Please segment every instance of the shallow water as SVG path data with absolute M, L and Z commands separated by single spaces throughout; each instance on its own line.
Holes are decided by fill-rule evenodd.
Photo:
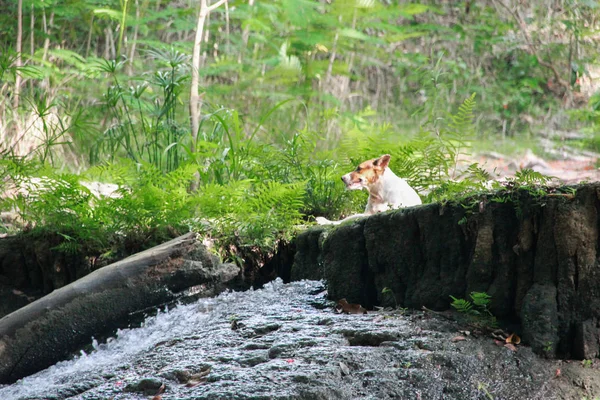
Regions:
M 151 399 L 158 393 L 161 400 L 224 399 L 442 399 L 455 400 L 493 398 L 580 399 L 583 394 L 568 381 L 552 380 L 557 367 L 553 362 L 538 359 L 528 348 L 520 348 L 515 352 L 498 345 L 488 337 L 454 339 L 462 327 L 434 313 L 371 312 L 365 315 L 336 314 L 326 296 L 322 282 L 304 281 L 285 284 L 277 280 L 258 290 L 224 293 L 216 297 L 177 307 L 148 318 L 140 328 L 120 330 L 115 337 L 102 344 L 94 343 L 92 350 L 7 386 L 0 387 L 0 400 L 111 399 Z M 557 395 L 557 387 L 562 394 L 570 392 L 576 397 Z
M 242 292 L 228 292 L 211 299 L 202 299 L 192 304 L 182 305 L 147 319 L 140 328 L 121 330 L 104 344 L 93 343 L 93 351 L 59 363 L 43 371 L 0 389 L 0 399 L 97 399 L 101 398 L 128 399 L 147 399 L 150 394 L 123 392 L 127 386 L 144 378 L 154 378 L 165 384 L 162 400 L 174 398 L 302 398 L 303 387 L 326 373 L 336 380 L 348 367 L 336 360 L 336 349 L 348 344 L 343 329 L 356 329 L 358 321 L 372 321 L 374 315 L 338 315 L 327 309 L 323 284 L 319 282 L 307 281 L 284 284 L 278 279 L 261 289 Z M 211 368 L 206 376 L 191 381 L 197 386 L 185 385 L 186 378 Z M 378 323 L 385 331 L 385 320 Z

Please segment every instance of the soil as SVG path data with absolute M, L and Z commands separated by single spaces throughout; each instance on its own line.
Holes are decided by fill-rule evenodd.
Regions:
M 469 163 L 477 162 L 481 166 L 498 179 L 514 176 L 515 172 L 521 169 L 528 168 L 548 176 L 554 177 L 554 183 L 566 185 L 576 184 L 583 181 L 588 182 L 600 181 L 600 168 L 598 168 L 598 162 L 600 155 L 589 152 L 576 152 L 568 147 L 561 147 L 557 149 L 551 149 L 551 153 L 552 157 L 541 158 L 533 154 L 532 150 L 527 150 L 523 156 L 515 157 L 493 152 L 483 152 L 474 156 L 467 161 Z

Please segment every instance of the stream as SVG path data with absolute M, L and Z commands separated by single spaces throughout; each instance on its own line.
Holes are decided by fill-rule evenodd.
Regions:
M 89 350 L 11 385 L 0 386 L 0 400 L 104 399 L 204 399 L 433 399 L 570 398 L 552 396 L 558 389 L 552 381 L 555 361 L 540 360 L 526 347 L 515 352 L 497 345 L 487 338 L 470 338 L 454 342 L 459 328 L 451 321 L 421 312 L 371 312 L 367 314 L 337 314 L 327 299 L 323 282 L 303 281 L 284 284 L 278 279 L 261 289 L 242 292 L 227 292 L 215 297 L 176 307 L 147 318 L 141 327 L 121 330 L 104 344 L 94 341 Z

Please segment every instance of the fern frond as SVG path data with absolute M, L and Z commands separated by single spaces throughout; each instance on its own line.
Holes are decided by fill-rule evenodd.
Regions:
M 465 313 L 471 313 L 473 310 L 473 304 L 470 302 L 464 299 L 460 299 L 453 296 L 449 296 L 451 297 L 453 301 L 452 300 L 451 306 L 457 310 L 458 312 Z
M 476 94 L 474 93 L 462 102 L 458 109 L 457 113 L 451 116 L 451 120 L 449 124 L 449 128 L 450 132 L 458 136 L 453 139 L 463 140 L 468 137 L 469 137 L 473 130 L 473 120 L 474 116 L 473 112 L 476 104 L 475 99 Z
M 484 292 L 472 292 L 470 295 L 471 299 L 473 300 L 473 304 L 478 307 L 485 308 L 487 308 L 491 302 L 491 296 Z

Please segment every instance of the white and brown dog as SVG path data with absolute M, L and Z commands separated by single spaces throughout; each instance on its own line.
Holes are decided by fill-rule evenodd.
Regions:
M 416 191 L 403 179 L 394 174 L 388 167 L 390 159 L 390 155 L 386 154 L 378 158 L 366 161 L 360 164 L 354 171 L 342 176 L 342 180 L 345 184 L 348 190 L 358 190 L 365 189 L 369 192 L 369 196 L 366 208 L 364 213 L 353 215 L 339 221 L 331 221 L 322 217 L 317 217 L 316 220 L 320 225 L 332 224 L 336 225 L 348 220 L 370 215 L 388 210 L 423 204 Z

